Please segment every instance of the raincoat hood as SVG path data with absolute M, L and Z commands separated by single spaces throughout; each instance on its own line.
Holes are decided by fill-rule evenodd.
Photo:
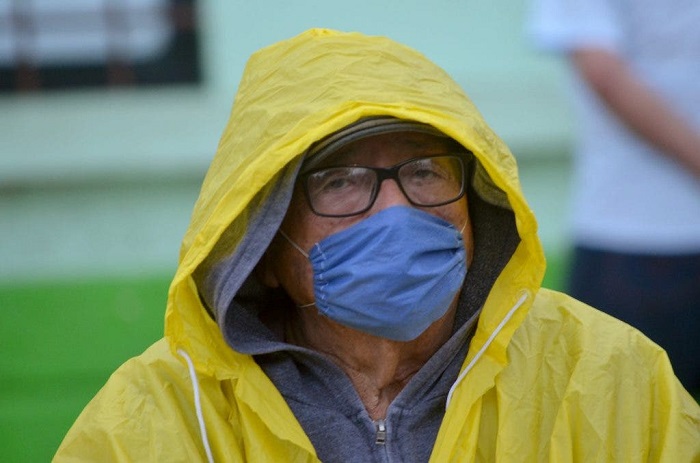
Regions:
M 263 49 L 252 55 L 245 69 L 228 122 L 194 208 L 191 223 L 182 244 L 178 269 L 170 288 L 166 319 L 166 336 L 174 352 L 181 348 L 191 354 L 197 368 L 224 379 L 240 357 L 222 339 L 221 328 L 231 296 L 243 285 L 275 234 L 289 202 L 296 173 L 307 150 L 316 142 L 361 119 L 381 115 L 430 125 L 470 150 L 479 162 L 472 184 L 482 198 L 513 211 L 520 242 L 494 288 L 483 309 L 473 343 L 475 347 L 483 344 L 503 321 L 508 310 L 524 295 L 536 292 L 544 272 L 544 257 L 536 232 L 536 221 L 524 199 L 517 176 L 516 162 L 505 144 L 497 137 L 456 82 L 422 54 L 386 38 L 316 28 Z M 527 311 L 527 302 L 491 341 L 485 356 L 501 368 L 506 362 L 505 351 L 508 341 Z

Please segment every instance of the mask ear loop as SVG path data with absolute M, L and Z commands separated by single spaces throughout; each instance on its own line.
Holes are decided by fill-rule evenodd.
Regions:
M 297 250 L 308 259 L 309 258 L 309 254 L 307 253 L 287 235 L 282 229 L 277 229 L 281 236 L 282 236 Z M 298 308 L 305 308 L 310 307 L 315 305 L 315 301 L 310 303 L 301 305 L 297 305 Z
M 463 234 L 464 230 L 465 230 L 467 225 L 469 222 L 469 216 L 467 216 L 467 217 L 464 224 L 460 230 L 459 231 L 460 235 Z
M 296 249 L 303 255 L 308 259 L 310 255 L 306 252 L 288 236 L 282 229 L 278 229 L 278 232 Z

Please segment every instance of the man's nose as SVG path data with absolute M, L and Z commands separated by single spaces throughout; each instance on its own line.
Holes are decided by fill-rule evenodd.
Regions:
M 411 204 L 407 197 L 403 193 L 396 180 L 392 179 L 385 179 L 379 186 L 379 190 L 374 204 L 371 210 L 379 211 L 392 206 L 401 205 L 406 205 L 410 206 Z

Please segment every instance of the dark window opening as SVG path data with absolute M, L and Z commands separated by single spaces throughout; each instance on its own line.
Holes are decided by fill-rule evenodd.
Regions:
M 201 80 L 201 73 L 195 0 L 60 0 L 0 0 L 0 93 L 100 87 L 126 87 L 183 84 L 198 84 Z

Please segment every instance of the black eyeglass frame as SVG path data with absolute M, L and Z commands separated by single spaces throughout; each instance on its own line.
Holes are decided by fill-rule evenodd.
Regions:
M 356 164 L 352 165 L 331 165 L 313 168 L 306 171 L 302 171 L 298 177 L 298 182 L 301 184 L 307 203 L 314 214 L 323 217 L 341 218 L 359 215 L 371 209 L 375 202 L 384 180 L 391 179 L 395 181 L 404 196 L 413 206 L 420 207 L 440 207 L 457 201 L 466 194 L 467 182 L 473 157 L 469 151 L 460 151 L 428 156 L 420 156 L 408 159 L 388 168 L 375 167 Z M 361 210 L 355 212 L 343 214 L 332 214 L 320 213 L 314 208 L 313 203 L 308 187 L 308 178 L 314 173 L 328 169 L 344 167 L 361 167 L 375 172 L 377 176 L 377 180 L 371 194 L 367 206 Z M 458 159 L 461 170 L 461 180 L 460 191 L 458 195 L 452 199 L 435 204 L 426 205 L 414 201 L 406 192 L 402 184 L 398 174 L 400 168 L 409 163 L 424 159 L 435 158 L 437 157 L 448 157 Z

